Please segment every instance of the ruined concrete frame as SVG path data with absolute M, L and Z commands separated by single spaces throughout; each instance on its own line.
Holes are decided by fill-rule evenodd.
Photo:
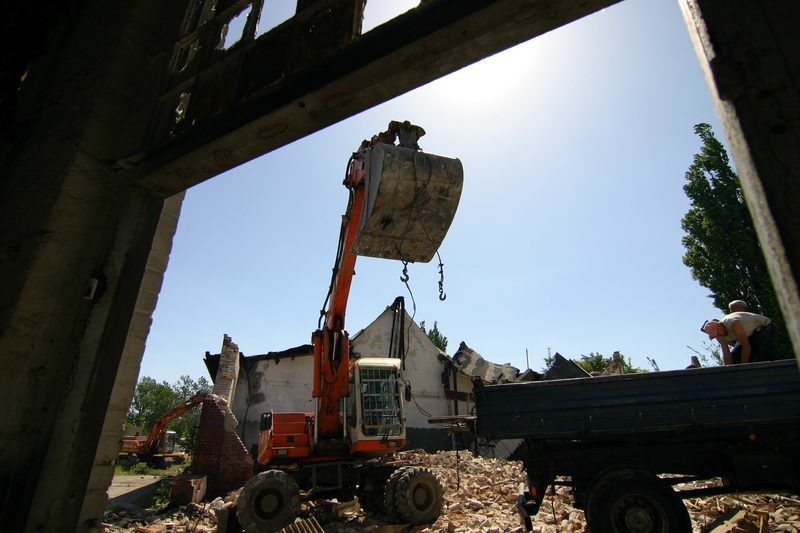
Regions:
M 27 337 L 8 341 L 18 352 L 44 365 L 50 350 L 71 370 L 67 385 L 58 381 L 65 376 L 47 375 L 47 382 L 31 382 L 33 394 L 54 394 L 31 422 L 43 425 L 44 444 L 33 443 L 19 475 L 28 477 L 7 486 L 27 494 L 11 523 L 31 530 L 46 524 L 51 530 L 77 531 L 91 526 L 85 520 L 101 511 L 84 497 L 102 426 L 120 425 L 125 414 L 120 410 L 113 416 L 105 408 L 112 394 L 118 400 L 128 393 L 144 344 L 128 355 L 127 380 L 118 372 L 130 331 L 133 308 L 141 303 L 141 284 L 160 219 L 162 200 L 190 186 L 476 61 L 614 3 L 600 0 L 433 0 L 341 47 L 328 48 L 323 65 L 318 55 L 282 78 L 250 86 L 230 101 L 219 78 L 230 67 L 245 81 L 256 74 L 245 65 L 247 54 L 267 53 L 270 39 L 245 41 L 204 65 L 208 69 L 197 73 L 205 84 L 194 85 L 192 79 L 160 87 L 161 102 L 169 112 L 175 90 L 191 83 L 197 95 L 226 104 L 219 110 L 201 105 L 194 116 L 196 126 L 172 131 L 159 115 L 149 124 L 148 134 L 139 136 L 134 110 L 116 92 L 125 90 L 125 74 L 117 68 L 113 91 L 108 91 L 108 75 L 87 86 L 98 94 L 76 96 L 67 103 L 89 104 L 89 111 L 109 111 L 74 129 L 77 141 L 90 139 L 93 143 L 70 149 L 71 139 L 47 139 L 50 117 L 41 116 L 39 142 L 69 159 L 49 172 L 63 171 L 83 190 L 114 206 L 103 220 L 115 228 L 78 243 L 79 231 L 72 227 L 51 228 L 54 235 L 68 238 L 66 247 L 50 241 L 36 231 L 46 230 L 56 200 L 40 200 L 49 210 L 24 227 L 36 244 L 18 259 L 25 274 L 0 266 L 10 288 L 19 279 L 25 286 L 14 304 L 4 309 L 31 309 L 23 297 L 58 288 L 53 307 L 59 312 L 45 316 L 48 321 L 26 330 L 31 315 L 10 314 L 0 325 L 20 328 Z M 701 62 L 705 64 L 795 346 L 800 345 L 800 305 L 795 281 L 799 273 L 797 35 L 790 23 L 798 18 L 797 6 L 774 0 L 683 0 L 691 33 L 698 38 Z M 158 42 L 169 50 L 144 41 L 165 5 L 157 0 L 140 0 L 129 10 L 145 25 L 129 36 L 126 67 L 150 74 L 154 54 L 171 55 L 180 34 L 172 42 Z M 114 287 L 91 310 L 77 306 L 71 298 L 80 298 L 86 280 L 94 275 L 92 260 L 120 259 L 117 268 L 106 269 L 108 287 Z M 43 64 L 79 57 L 97 43 L 86 38 L 71 48 L 55 50 Z M 58 264 L 48 265 L 51 251 L 79 257 L 74 272 L 58 272 Z M 361 0 L 305 0 L 302 3 L 311 12 L 324 4 L 348 10 Z M 132 119 L 126 137 L 103 138 L 116 116 Z M 74 193 L 54 178 L 52 195 L 74 208 Z M 754 49 L 769 59 L 764 73 L 747 62 Z M 103 11 L 103 1 L 87 0 L 82 3 L 86 16 Z M 19 180 L 36 173 L 26 175 L 18 159 L 3 154 Z M 129 21 L 108 22 L 111 32 L 131 26 Z M 14 182 L 17 204 L 26 190 L 24 182 Z M 52 96 L 46 78 L 37 87 L 41 95 Z M 105 432 L 101 450 L 114 442 L 113 431 Z M 25 342 L 47 353 L 19 352 Z M 37 408 L 37 400 L 22 398 L 22 408 Z M 0 199 L 10 212 L 18 212 L 13 200 Z M 352 31 L 352 26 L 338 28 L 339 37 Z M 13 429 L 21 435 L 27 426 L 21 423 Z M 188 7 L 188 0 L 169 9 Z M 744 39 L 735 32 L 755 33 Z M 742 12 L 754 21 L 736 18 Z M 112 393 L 111 382 L 121 382 Z M 26 146 L 35 155 L 37 146 Z

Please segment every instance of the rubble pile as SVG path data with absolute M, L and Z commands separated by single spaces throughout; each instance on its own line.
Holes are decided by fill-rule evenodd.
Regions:
M 188 505 L 156 511 L 142 508 L 134 505 L 113 506 L 106 510 L 100 530 L 110 533 L 114 532 L 149 533 L 182 533 L 186 532 L 203 533 L 215 533 L 217 529 L 217 522 L 215 513 L 210 503 L 202 504 L 189 503 Z
M 800 500 L 789 496 L 770 494 L 747 494 L 743 495 L 726 495 L 707 498 L 698 498 L 683 500 L 690 514 L 695 532 L 702 532 L 714 530 L 722 524 L 727 524 L 728 528 L 720 531 L 747 533 L 785 532 L 794 533 L 800 532 Z
M 430 468 L 439 479 L 444 489 L 444 504 L 441 516 L 435 523 L 422 526 L 390 526 L 381 522 L 381 517 L 367 516 L 355 502 L 340 503 L 320 500 L 303 503 L 299 519 L 317 520 L 326 532 L 419 533 L 520 533 L 524 531 L 515 507 L 519 485 L 526 480 L 521 462 L 477 457 L 466 451 L 430 453 L 414 450 L 398 453 L 398 460 Z M 770 532 L 800 532 L 800 499 L 782 495 L 748 494 L 685 499 L 695 533 L 714 531 L 765 533 Z M 182 532 L 212 533 L 216 531 L 215 511 L 231 508 L 237 494 L 233 493 L 223 500 L 219 498 L 203 505 L 195 504 L 160 513 L 143 510 L 108 510 L 104 519 L 106 531 L 140 533 Z M 560 486 L 546 495 L 541 510 L 533 520 L 534 531 L 538 533 L 582 532 L 586 529 L 583 512 L 573 507 L 569 487 Z M 684 489 L 708 486 L 703 484 L 687 485 L 679 487 Z
M 451 532 L 466 533 L 470 532 L 519 533 L 524 531 L 516 506 L 519 485 L 526 480 L 521 461 L 476 457 L 465 451 L 451 451 L 429 454 L 419 451 L 411 451 L 398 454 L 405 460 L 428 467 L 437 475 L 444 489 L 444 504 L 442 515 L 435 523 L 416 530 L 420 532 Z M 534 518 L 534 530 L 543 533 L 582 531 L 585 526 L 583 512 L 571 506 L 572 499 L 568 487 L 558 487 L 555 492 L 546 494 L 541 512 Z

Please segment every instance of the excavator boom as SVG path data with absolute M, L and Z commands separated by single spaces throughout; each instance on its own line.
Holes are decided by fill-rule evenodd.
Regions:
M 312 342 L 314 349 L 312 395 L 316 400 L 314 413 L 268 411 L 261 414 L 257 462 L 271 467 L 255 475 L 239 493 L 237 518 L 246 531 L 276 531 L 291 523 L 298 511 L 301 490 L 337 497 L 341 503 L 357 495 L 364 508 L 373 507 L 405 523 L 430 523 L 438 519 L 443 501 L 441 485 L 430 470 L 421 466 L 383 463 L 380 458 L 406 445 L 402 359 L 384 354 L 364 354 L 350 362 L 350 342 L 345 327 L 345 315 L 357 254 L 411 262 L 427 262 L 435 255 L 453 219 L 462 191 L 463 171 L 459 160 L 422 152 L 416 142 L 425 130 L 408 122 L 391 122 L 387 131 L 363 142 L 348 162 L 344 183 L 350 195 L 342 221 L 330 286 Z M 405 315 L 401 297 L 396 302 L 396 317 Z
M 199 393 L 193 396 L 184 402 L 170 409 L 156 420 L 150 430 L 146 438 L 131 436 L 126 436 L 122 438 L 122 445 L 121 452 L 126 453 L 133 453 L 143 455 L 151 455 L 156 452 L 158 445 L 166 430 L 167 425 L 207 399 L 211 395 Z
M 345 313 L 357 256 L 361 255 L 412 262 L 429 262 L 436 253 L 454 217 L 460 198 L 463 181 L 463 171 L 460 160 L 422 152 L 417 141 L 426 132 L 421 127 L 405 122 L 392 121 L 388 129 L 362 144 L 349 160 L 344 185 L 350 190 L 347 209 L 343 217 L 333 274 L 321 328 L 313 333 L 314 369 L 312 396 L 319 399 L 315 419 L 315 442 L 332 441 L 327 448 L 339 447 L 343 436 L 343 425 L 340 413 L 341 399 L 349 394 L 349 338 L 345 329 Z M 398 138 L 400 146 L 393 144 Z

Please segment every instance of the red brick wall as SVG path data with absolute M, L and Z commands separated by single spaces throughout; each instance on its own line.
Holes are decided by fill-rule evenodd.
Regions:
M 253 473 L 253 460 L 235 431 L 237 422 L 225 401 L 209 399 L 203 403 L 197 438 L 192 473 L 207 476 L 207 497 L 223 496 L 233 490 L 241 488 Z

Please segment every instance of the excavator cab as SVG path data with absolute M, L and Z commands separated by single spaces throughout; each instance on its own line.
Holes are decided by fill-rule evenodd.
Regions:
M 350 393 L 346 399 L 344 415 L 350 444 L 350 453 L 355 456 L 367 456 L 382 455 L 404 448 L 406 441 L 405 418 L 402 396 L 403 384 L 399 359 L 387 358 L 363 358 L 353 361 L 350 383 Z

